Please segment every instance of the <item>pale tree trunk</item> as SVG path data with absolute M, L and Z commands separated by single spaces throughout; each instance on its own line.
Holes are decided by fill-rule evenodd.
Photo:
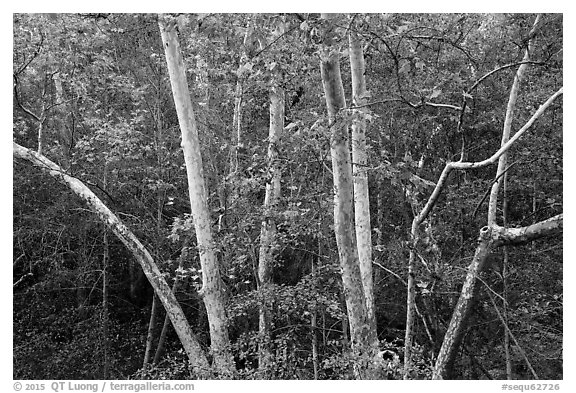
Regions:
M 512 87 L 510 93 L 503 128 L 501 146 L 504 146 L 510 138 L 515 109 L 521 82 L 528 67 L 526 62 L 530 60 L 530 55 L 533 49 L 533 39 L 530 38 L 522 60 L 524 63 L 520 65 L 515 75 Z M 490 195 L 488 215 L 488 225 L 490 226 L 496 223 L 497 215 L 498 193 L 503 181 L 502 174 L 506 171 L 508 154 L 505 153 L 500 156 L 497 169 L 496 176 L 497 181 L 492 186 Z M 542 15 L 538 15 L 535 20 L 533 27 L 529 34 L 529 38 L 534 36 Z
M 266 184 L 266 191 L 264 205 L 264 218 L 262 222 L 260 240 L 258 275 L 261 298 L 259 312 L 259 330 L 260 336 L 259 361 L 259 368 L 264 371 L 272 365 L 272 352 L 270 348 L 270 294 L 266 293 L 270 290 L 272 282 L 272 268 L 274 257 L 274 246 L 276 242 L 276 225 L 274 216 L 281 193 L 281 172 L 278 154 L 278 144 L 284 125 L 284 90 L 277 84 L 270 90 L 270 121 L 268 143 L 268 180 Z
M 416 299 L 415 271 L 414 266 L 415 266 L 416 252 L 415 247 L 418 242 L 420 222 L 415 218 L 412 223 L 411 230 L 411 238 L 412 247 L 410 248 L 408 264 L 407 295 L 407 304 L 406 321 L 404 347 L 404 362 L 403 379 L 410 379 L 411 373 L 413 367 L 412 362 L 412 353 L 414 334 Z
M 372 247 L 369 194 L 367 169 L 366 134 L 367 125 L 365 117 L 368 111 L 366 104 L 368 94 L 366 90 L 364 55 L 360 39 L 357 33 L 351 30 L 349 34 L 349 53 L 351 70 L 353 105 L 360 107 L 356 110 L 352 126 L 352 152 L 354 187 L 355 228 L 359 261 L 369 323 L 371 328 L 376 332 L 376 323 L 374 305 L 372 265 Z
M 55 73 L 53 78 L 55 87 L 56 97 L 56 105 L 53 107 L 56 113 L 56 117 L 55 121 L 57 125 L 57 129 L 58 137 L 62 154 L 62 165 L 64 169 L 68 169 L 70 164 L 70 149 L 72 145 L 72 135 L 66 124 L 66 105 L 60 72 Z
M 235 368 L 230 349 L 230 343 L 228 333 L 228 320 L 224 304 L 223 283 L 221 279 L 219 265 L 215 252 L 203 173 L 203 167 L 198 135 L 192 104 L 188 88 L 184 64 L 173 22 L 161 15 L 159 22 L 169 72 L 173 95 L 182 135 L 182 145 L 187 171 L 190 201 L 201 265 L 203 285 L 199 293 L 203 298 L 207 313 L 210 330 L 211 346 L 211 351 L 214 357 L 214 370 L 223 377 L 232 377 L 235 373 Z
M 433 375 L 433 379 L 444 379 L 449 376 L 452 367 L 465 330 L 466 325 L 477 289 L 478 281 L 478 276 L 483 269 L 488 255 L 492 248 L 492 232 L 490 227 L 483 227 L 480 232 L 478 243 L 474 257 L 469 267 L 465 282 L 461 290 L 461 295 L 453 312 L 452 317 L 437 358 Z
M 37 117 L 38 124 L 37 145 L 37 154 L 44 154 L 43 150 L 44 144 L 43 145 L 44 137 L 44 127 L 46 120 L 46 105 L 44 101 L 45 96 L 46 92 L 45 86 L 42 91 L 42 103 L 41 112 L 39 117 Z
M 506 228 L 495 225 L 491 227 L 487 226 L 480 230 L 479 242 L 472 262 L 469 268 L 458 302 L 454 311 L 438 356 L 433 373 L 433 379 L 444 379 L 450 376 L 451 369 L 456 357 L 473 303 L 478 285 L 478 278 L 485 266 L 486 258 L 492 249 L 501 246 L 523 244 L 543 237 L 560 235 L 563 230 L 563 215 L 562 214 L 526 227 L 516 228 Z
M 378 350 L 374 345 L 377 341 L 376 332 L 369 322 L 367 309 L 358 257 L 353 219 L 354 210 L 353 197 L 353 178 L 347 125 L 338 116 L 339 111 L 346 106 L 340 70 L 340 52 L 332 46 L 332 31 L 326 31 L 325 47 L 321 51 L 321 74 L 328 112 L 331 131 L 331 153 L 334 189 L 334 227 L 339 257 L 346 304 L 350 328 L 350 334 L 353 352 L 356 357 L 354 371 L 357 379 L 372 379 L 376 377 L 374 360 Z M 330 15 L 322 14 L 322 18 L 329 19 Z
M 206 377 L 210 375 L 210 367 L 206 356 L 192 331 L 180 306 L 150 254 L 136 237 L 102 202 L 99 198 L 78 179 L 66 174 L 62 168 L 46 158 L 13 142 L 13 153 L 15 157 L 26 160 L 35 166 L 45 171 L 53 177 L 70 188 L 73 192 L 83 200 L 124 244 L 130 251 L 141 266 L 143 271 L 157 294 L 167 312 L 188 356 L 189 361 L 197 377 Z
M 242 52 L 239 63 L 239 67 L 237 71 L 237 82 L 234 97 L 234 106 L 233 121 L 230 146 L 230 174 L 237 173 L 239 161 L 238 160 L 238 150 L 242 145 L 242 104 L 244 87 L 244 83 L 247 77 L 247 73 L 244 67 L 248 59 L 247 54 L 247 46 L 252 30 L 252 21 L 250 18 L 247 23 L 243 44 Z

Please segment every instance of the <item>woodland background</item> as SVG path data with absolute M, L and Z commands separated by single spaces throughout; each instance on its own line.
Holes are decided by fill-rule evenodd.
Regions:
M 92 14 L 13 14 L 13 139 L 16 144 L 13 168 L 13 361 L 14 379 L 182 379 L 198 377 L 154 290 L 132 253 L 58 176 L 63 172 L 85 184 L 133 233 L 149 253 L 175 297 L 208 361 L 218 370 L 211 378 L 272 379 L 345 379 L 362 377 L 372 349 L 358 352 L 343 277 L 342 247 L 335 238 L 333 149 L 336 129 L 348 130 L 364 124 L 366 163 L 348 164 L 366 173 L 370 241 L 355 252 L 369 249 L 375 326 L 366 331 L 377 336 L 378 378 L 432 379 L 464 283 L 478 252 L 479 231 L 491 225 L 488 210 L 494 183 L 504 183 L 496 193 L 496 221 L 508 228 L 530 227 L 563 212 L 563 100 L 553 100 L 508 151 L 505 174 L 493 165 L 451 172 L 428 217 L 412 229 L 448 162 L 481 162 L 499 150 L 507 118 L 514 135 L 563 84 L 563 20 L 560 14 L 374 14 L 322 16 L 318 14 Z M 563 277 L 561 231 L 490 249 L 482 263 L 474 296 L 446 377 L 461 379 L 562 379 Z M 180 142 L 182 137 L 161 30 L 175 32 L 181 49 L 201 149 L 207 206 L 216 263 L 212 272 L 202 265 L 188 196 L 189 180 Z M 220 364 L 203 289 L 208 274 L 218 278 L 216 289 L 225 308 L 226 354 L 232 367 Z M 333 60 L 339 63 L 345 104 L 331 113 L 326 71 Z M 361 44 L 366 90 L 352 93 L 351 35 Z M 513 116 L 507 114 L 515 77 L 523 66 Z M 45 157 L 57 166 L 56 175 L 47 173 Z

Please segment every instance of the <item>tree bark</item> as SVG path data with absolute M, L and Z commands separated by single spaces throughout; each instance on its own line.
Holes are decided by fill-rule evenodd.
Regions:
M 107 207 L 99 198 L 78 179 L 66 174 L 60 167 L 45 157 L 13 142 L 13 153 L 15 157 L 22 159 L 43 170 L 68 187 L 88 205 L 97 215 L 124 244 L 131 252 L 140 265 L 162 303 L 167 312 L 188 356 L 189 361 L 196 375 L 201 378 L 211 375 L 208 361 L 200 345 L 191 329 L 181 308 L 150 254 L 136 237 Z
M 486 259 L 492 248 L 492 232 L 490 227 L 485 227 L 480 230 L 479 242 L 474 257 L 469 267 L 465 282 L 462 288 L 460 296 L 454 311 L 435 364 L 432 379 L 445 379 L 450 377 L 450 373 L 462 339 L 473 302 L 477 290 L 478 278 L 484 267 Z
M 247 48 L 248 40 L 251 35 L 252 29 L 252 21 L 250 17 L 247 23 L 246 30 L 244 37 L 242 51 L 237 72 L 237 80 L 234 98 L 234 108 L 232 129 L 230 147 L 230 167 L 229 172 L 233 174 L 237 173 L 239 164 L 238 155 L 238 148 L 242 146 L 242 104 L 244 85 L 246 78 L 246 72 L 244 66 L 248 59 L 247 54 Z
M 357 33 L 351 30 L 349 34 L 349 53 L 351 70 L 353 105 L 362 107 L 354 110 L 355 114 L 352 126 L 352 152 L 354 187 L 355 228 L 359 261 L 369 323 L 372 329 L 376 330 L 376 322 L 374 308 L 372 265 L 372 245 L 370 217 L 370 209 L 367 166 L 366 137 L 367 126 L 365 117 L 368 111 L 366 104 L 367 98 L 364 56 L 360 38 Z
M 533 49 L 533 39 L 529 39 L 522 62 L 526 62 L 519 66 L 514 78 L 508 101 L 504 124 L 502 135 L 501 146 L 503 146 L 509 141 L 511 132 L 515 109 L 521 82 L 528 67 L 528 62 L 530 59 L 530 54 Z M 500 156 L 495 178 L 498 179 L 492 186 L 490 195 L 488 215 L 488 225 L 490 226 L 496 223 L 497 216 L 496 214 L 498 198 L 498 194 L 503 181 L 503 174 L 507 166 L 507 160 L 508 154 L 505 153 Z M 538 15 L 528 36 L 533 37 L 542 15 Z
M 270 121 L 268 143 L 268 174 L 269 178 L 266 184 L 266 191 L 264 205 L 264 218 L 262 222 L 260 240 L 258 275 L 259 281 L 259 289 L 262 296 L 259 309 L 259 330 L 260 336 L 259 361 L 259 368 L 265 370 L 272 364 L 272 352 L 270 348 L 270 295 L 267 294 L 272 284 L 272 270 L 274 247 L 276 239 L 276 225 L 274 215 L 281 193 L 281 172 L 278 157 L 278 144 L 284 125 L 284 90 L 278 84 L 270 90 Z
M 235 373 L 235 368 L 230 349 L 230 343 L 228 333 L 228 320 L 225 309 L 223 291 L 223 284 L 221 280 L 219 265 L 215 252 L 203 173 L 203 167 L 195 118 L 186 78 L 184 64 L 173 22 L 162 16 L 159 21 L 173 95 L 182 135 L 182 145 L 188 178 L 189 194 L 201 265 L 203 285 L 199 293 L 203 298 L 206 307 L 210 330 L 211 344 L 212 353 L 214 357 L 214 370 L 223 377 L 232 377 Z

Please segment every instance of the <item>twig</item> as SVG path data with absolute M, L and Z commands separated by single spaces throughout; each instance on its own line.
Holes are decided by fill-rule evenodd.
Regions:
M 488 295 L 493 305 L 495 310 L 505 329 L 513 340 L 521 355 L 524 359 L 527 365 L 533 376 L 536 380 L 540 379 L 530 362 L 525 352 L 519 344 L 513 333 L 511 331 L 508 325 L 501 314 L 492 296 L 488 292 Z
M 377 262 L 373 261 L 372 263 L 377 266 L 381 268 L 391 274 L 397 278 L 405 285 L 407 285 L 407 282 L 401 277 L 396 273 Z

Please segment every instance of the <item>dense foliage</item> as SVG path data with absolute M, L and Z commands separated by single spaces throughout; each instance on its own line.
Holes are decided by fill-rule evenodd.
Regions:
M 331 379 L 352 378 L 346 317 L 332 217 L 332 181 L 326 111 L 317 55 L 323 23 L 316 14 L 205 14 L 179 16 L 178 28 L 199 127 L 211 214 L 226 293 L 232 348 L 240 378 L 261 378 L 258 368 L 258 304 L 264 298 L 273 300 L 272 330 L 275 368 L 269 377 L 281 379 L 314 379 Z M 200 342 L 210 346 L 206 312 L 197 291 L 201 282 L 178 126 L 156 15 L 94 14 L 14 14 L 14 76 L 13 137 L 16 143 L 36 150 L 42 129 L 42 153 L 87 185 L 139 236 L 171 283 L 177 274 L 180 278 L 176 294 Z M 408 194 L 423 202 L 431 190 L 413 181 L 413 174 L 434 183 L 448 160 L 482 161 L 498 149 L 510 88 L 535 15 L 513 14 L 369 14 L 338 18 L 343 53 L 341 68 L 349 106 L 351 91 L 345 31 L 352 26 L 363 35 L 370 108 L 368 128 L 369 179 L 373 234 L 375 298 L 378 335 L 390 378 L 400 378 L 406 311 L 406 281 L 411 221 L 418 207 Z M 158 362 L 142 367 L 153 293 L 140 268 L 120 242 L 108 234 L 104 242 L 105 227 L 69 190 L 25 162 L 15 160 L 13 197 L 14 379 L 100 379 L 106 366 L 109 378 L 188 378 L 186 359 L 174 332 L 169 330 L 164 354 Z M 502 251 L 492 254 L 455 369 L 456 377 L 465 379 L 506 378 L 503 313 L 514 339 L 511 352 L 514 379 L 531 378 L 528 362 L 541 379 L 562 379 L 562 238 L 549 238 L 510 248 L 504 309 Z M 481 227 L 487 224 L 485 195 L 494 180 L 495 167 L 452 173 L 449 185 L 428 221 L 424 240 L 418 245 L 416 350 L 415 378 L 428 378 L 456 301 Z M 562 212 L 562 101 L 556 102 L 510 152 L 507 190 L 508 226 L 525 226 Z M 562 86 L 562 15 L 545 15 L 534 39 L 532 62 L 522 83 L 512 131 L 521 127 L 550 95 Z M 266 158 L 271 74 L 280 70 L 286 95 L 286 127 L 278 147 L 282 173 L 282 198 L 274 212 L 263 211 L 264 191 L 268 177 Z M 265 293 L 258 290 L 257 268 L 260 227 L 264 214 L 273 214 L 278 224 L 272 289 Z M 235 96 L 239 78 L 242 83 L 242 141 L 237 145 L 238 171 L 231 171 L 230 154 L 234 141 Z M 164 314 L 161 306 L 152 327 L 159 337 Z M 510 63 L 516 66 L 500 69 L 470 91 L 475 82 L 491 71 Z M 103 254 L 109 255 L 104 281 Z M 468 105 L 463 115 L 453 107 Z

